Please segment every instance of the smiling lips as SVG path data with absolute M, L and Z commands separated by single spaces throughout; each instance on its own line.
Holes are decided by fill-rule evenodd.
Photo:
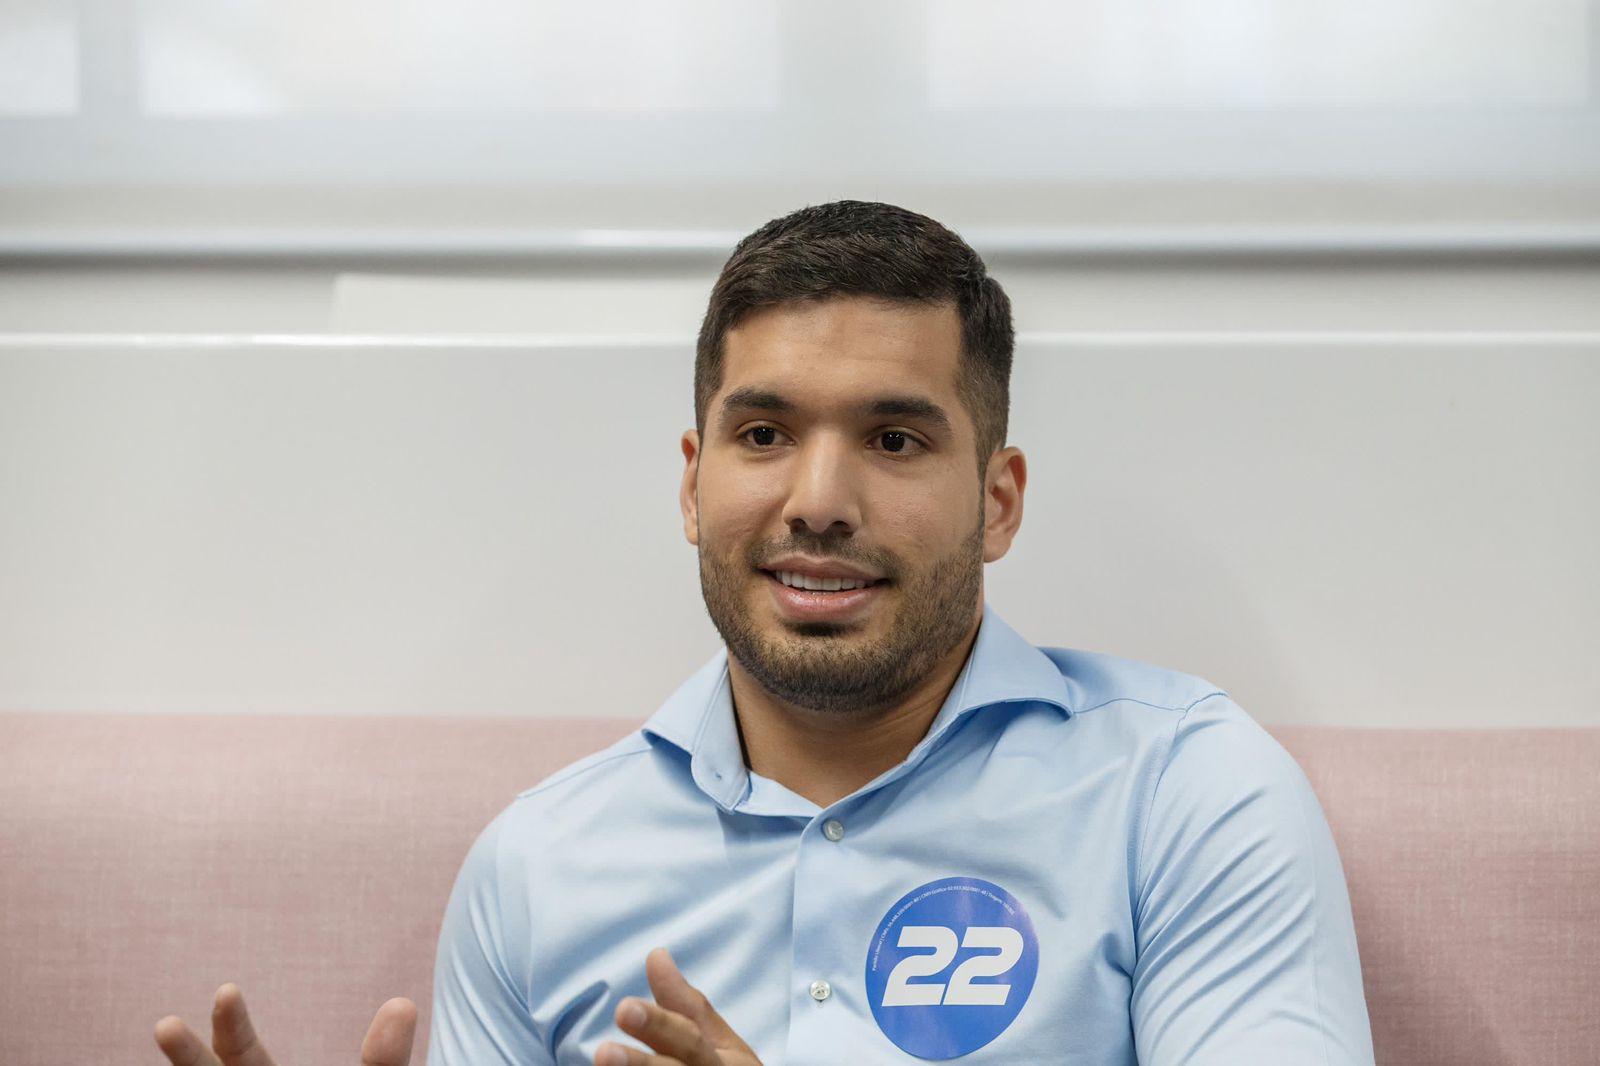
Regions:
M 783 583 L 775 572 L 765 571 L 766 581 L 781 612 L 795 618 L 829 620 L 851 616 L 879 598 L 887 582 L 881 579 L 866 587 L 811 590 L 791 587 Z M 821 584 L 842 584 L 841 579 L 822 579 Z
M 876 583 L 882 579 L 850 575 L 828 576 L 818 576 L 811 574 L 775 568 L 769 571 L 774 574 L 781 583 L 793 588 L 801 588 L 812 591 L 822 591 L 831 592 L 866 587 Z

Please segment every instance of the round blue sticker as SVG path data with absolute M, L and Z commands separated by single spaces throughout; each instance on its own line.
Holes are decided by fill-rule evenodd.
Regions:
M 1032 922 L 1019 901 L 1001 886 L 973 877 L 949 877 L 926 883 L 903 896 L 887 911 L 869 945 L 866 968 L 866 988 L 873 1015 L 885 1035 L 905 1052 L 923 1059 L 947 1059 L 963 1056 L 992 1042 L 1013 1022 L 1031 992 L 1038 970 L 1038 944 Z

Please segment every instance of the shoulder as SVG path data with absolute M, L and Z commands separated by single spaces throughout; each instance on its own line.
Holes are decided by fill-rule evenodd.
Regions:
M 1202 677 L 1171 668 L 1108 653 L 1062 647 L 1039 647 L 1039 651 L 1054 664 L 1067 683 L 1074 715 L 1125 713 L 1139 707 L 1163 713 L 1158 717 L 1166 722 L 1183 713 L 1202 699 L 1215 694 L 1226 695 L 1221 687 Z
M 654 764 L 662 758 L 642 732 L 636 729 L 609 745 L 561 767 L 519 793 L 496 818 L 511 844 L 542 849 L 560 845 L 564 838 L 587 831 L 610 812 L 645 799 L 640 793 L 651 789 L 660 771 Z
M 1219 783 L 1259 783 L 1271 778 L 1303 776 L 1296 761 L 1269 732 L 1227 694 L 1219 691 L 1200 698 L 1175 719 L 1168 749 L 1166 772 L 1189 777 L 1214 779 Z
M 1131 758 L 1151 779 L 1164 765 L 1181 722 L 1222 702 L 1232 705 L 1224 689 L 1202 676 L 1126 657 L 1081 649 L 1041 646 L 1037 650 L 1059 670 L 1064 687 L 1063 696 L 1071 712 L 1064 724 L 1068 742 L 1077 746 L 1089 746 L 1111 759 Z
M 516 801 L 557 802 L 564 796 L 576 790 L 626 781 L 632 764 L 651 751 L 653 747 L 640 730 L 636 729 L 607 747 L 583 757 L 551 773 L 534 785 L 518 794 Z
M 1131 756 L 1140 782 L 1136 817 L 1148 845 L 1150 831 L 1196 829 L 1207 819 L 1238 818 L 1249 800 L 1249 818 L 1296 818 L 1314 799 L 1300 766 L 1281 744 L 1221 687 L 1205 677 L 1108 653 L 1042 646 L 1039 650 L 1055 664 L 1066 681 L 1079 734 L 1090 736 L 1108 757 Z
M 1178 716 L 1164 745 L 1160 768 L 1146 805 L 1139 865 L 1143 879 L 1158 875 L 1164 869 L 1181 872 L 1183 877 L 1209 876 L 1247 854 L 1282 871 L 1299 866 L 1308 880 L 1314 877 L 1314 867 L 1333 849 L 1318 799 L 1300 764 L 1279 742 L 1224 692 L 1201 699 Z M 1214 860 L 1209 871 L 1199 857 L 1209 854 Z
M 652 745 L 637 729 L 604 748 L 563 766 L 522 791 L 498 811 L 477 837 L 471 857 L 486 867 L 497 867 L 502 875 L 511 872 L 507 866 L 523 867 L 517 857 L 545 854 L 563 838 L 592 819 L 593 813 L 624 797 L 630 787 L 638 787 L 640 775 L 636 772 L 641 762 L 651 758 Z
M 1276 740 L 1217 683 L 1198 675 L 1129 658 L 1079 649 L 1044 647 L 1038 649 L 1061 670 L 1072 698 L 1073 716 L 1102 727 L 1134 731 L 1141 734 L 1164 771 L 1181 759 L 1184 769 L 1212 770 L 1223 776 L 1245 764 L 1257 770 L 1271 766 L 1280 772 L 1298 766 Z

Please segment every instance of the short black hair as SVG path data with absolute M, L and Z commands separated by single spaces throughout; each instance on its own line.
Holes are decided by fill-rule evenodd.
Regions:
M 725 334 L 753 310 L 791 301 L 851 295 L 933 303 L 952 302 L 960 315 L 962 341 L 956 392 L 974 422 L 980 479 L 992 454 L 1005 445 L 1014 336 L 1009 297 L 989 274 L 981 257 L 955 233 L 928 216 L 882 202 L 843 200 L 805 207 L 765 224 L 736 244 L 714 284 L 698 337 L 694 377 L 695 426 L 703 439 L 709 404 L 723 384 Z

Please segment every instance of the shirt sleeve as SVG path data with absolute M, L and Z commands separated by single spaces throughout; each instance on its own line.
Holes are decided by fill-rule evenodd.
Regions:
M 555 1066 L 555 1061 L 534 1021 L 505 956 L 508 944 L 526 942 L 526 916 L 515 908 L 519 893 L 505 893 L 499 843 L 512 809 L 508 807 L 481 832 L 469 851 L 456 878 L 443 919 L 436 957 L 427 1066 Z
M 1350 1066 L 1374 1062 L 1352 913 L 1340 858 L 1319 802 L 1298 763 L 1277 741 L 1222 692 L 1198 700 L 1181 716 L 1154 791 L 1139 853 L 1135 918 L 1136 955 L 1130 1009 L 1139 1062 L 1147 1066 L 1269 1064 L 1273 1066 Z

